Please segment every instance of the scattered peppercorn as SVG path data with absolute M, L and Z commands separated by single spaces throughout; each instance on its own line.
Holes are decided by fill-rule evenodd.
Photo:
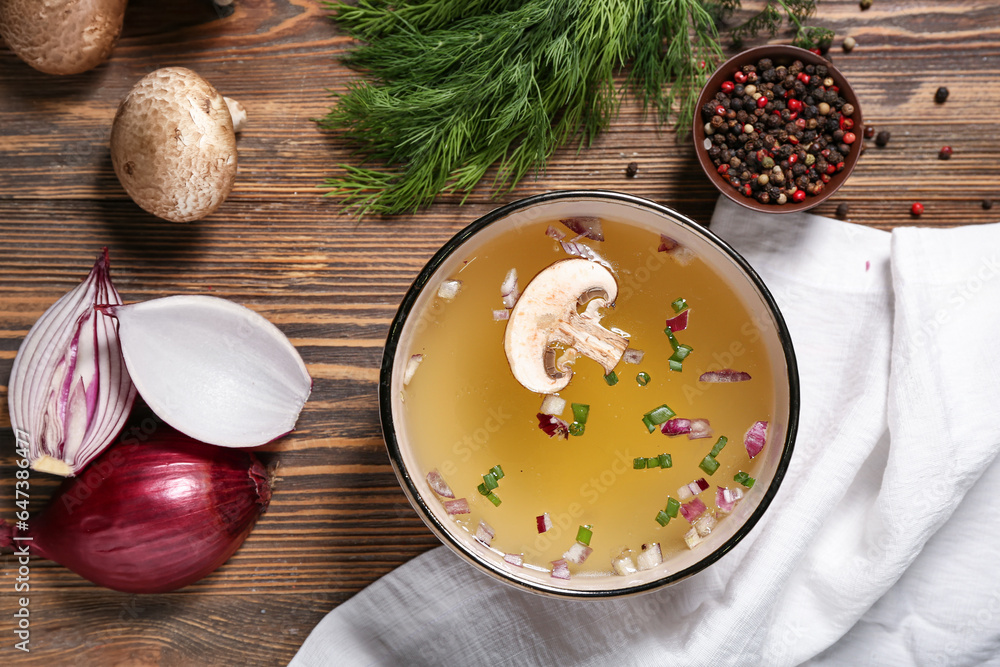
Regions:
M 872 0 L 860 0 L 859 5 L 861 10 L 865 10 L 869 9 L 872 5 Z
M 836 215 L 838 219 L 842 220 L 846 220 L 848 216 L 849 212 L 849 207 L 847 203 L 842 203 L 838 205 L 836 211 Z
M 943 104 L 947 99 L 949 95 L 949 91 L 947 87 L 942 86 L 937 89 L 935 93 L 935 102 L 939 104 Z
M 984 210 L 988 210 L 992 209 L 993 205 L 993 200 L 988 198 L 984 198 L 982 201 L 982 207 Z
M 856 45 L 856 41 L 854 37 L 848 36 L 843 40 L 842 47 L 843 51 L 849 53 L 854 49 Z
M 626 177 L 630 178 L 634 178 L 637 174 L 638 170 L 638 166 L 637 162 L 633 161 L 628 164 L 626 168 L 625 173 Z
M 939 159 L 943 160 L 947 160 L 951 158 L 953 151 L 950 146 L 945 146 L 940 149 L 939 155 Z
M 883 130 L 878 132 L 876 137 L 875 142 L 877 146 L 882 147 L 886 146 L 889 142 L 891 137 L 891 133 L 887 130 Z
M 914 202 L 911 206 L 911 216 L 918 217 L 922 215 L 924 211 L 924 207 L 922 203 L 918 202 Z
M 864 134 L 864 138 L 870 139 L 874 137 L 876 131 L 875 126 L 869 125 L 865 127 Z

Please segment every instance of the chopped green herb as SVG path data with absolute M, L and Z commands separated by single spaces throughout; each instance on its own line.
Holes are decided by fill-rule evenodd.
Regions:
M 656 516 L 655 519 L 659 525 L 664 526 L 668 525 L 671 517 L 664 511 L 660 510 Z
M 720 464 L 715 458 L 710 455 L 705 457 L 699 465 L 700 468 L 709 475 L 712 475 L 718 468 Z
M 685 344 L 681 344 L 676 347 L 674 352 L 670 359 L 670 360 L 675 361 L 683 361 L 694 349 L 690 346 Z
M 502 501 L 498 496 L 491 492 L 485 497 L 495 506 L 499 506 Z
M 748 488 L 752 488 L 756 480 L 745 472 L 741 471 L 734 476 L 734 481 Z
M 505 475 L 500 465 L 499 464 L 491 468 L 491 472 L 497 480 L 502 479 Z
M 643 457 L 636 457 L 633 461 L 633 469 L 646 469 L 646 459 Z
M 671 343 L 672 349 L 676 350 L 680 344 L 673 332 L 671 327 L 667 326 L 664 330 L 664 332 L 668 338 Z
M 486 488 L 491 491 L 498 487 L 498 482 L 496 477 L 491 473 L 487 474 L 483 476 L 484 483 Z
M 582 436 L 585 431 L 585 424 L 575 421 L 569 425 L 568 430 L 569 434 L 573 436 Z
M 713 447 L 709 455 L 714 458 L 718 456 L 718 455 L 726 445 L 729 439 L 725 436 L 720 436 L 718 440 Z
M 674 312 L 678 314 L 685 310 L 689 307 L 685 299 L 683 298 L 679 298 L 673 302 L 672 302 L 671 306 Z
M 641 386 L 645 386 L 651 381 L 651 377 L 648 373 L 644 372 L 637 373 L 636 379 L 637 383 Z
M 609 386 L 613 386 L 617 384 L 619 380 L 617 375 L 614 370 L 603 377 Z
M 657 424 L 653 423 L 651 419 L 647 414 L 642 417 L 642 422 L 646 427 L 649 433 L 652 433 L 657 430 Z
M 679 500 L 672 498 L 668 498 L 667 504 L 665 510 L 668 515 L 672 518 L 676 518 L 678 514 L 681 504 Z
M 681 361 L 677 361 L 671 358 L 668 362 L 671 371 L 680 372 L 683 370 L 683 364 Z
M 659 457 L 646 457 L 646 468 L 656 468 L 660 467 Z
M 588 524 L 586 525 L 581 525 L 578 530 L 576 540 L 586 546 L 590 546 L 591 539 L 593 534 L 592 525 Z
M 672 467 L 672 458 L 670 454 L 664 453 L 659 455 L 658 459 L 659 463 L 659 467 L 664 468 L 668 468 Z
M 646 413 L 645 414 L 643 419 L 644 423 L 648 422 L 654 425 L 658 425 L 662 424 L 675 416 L 677 414 L 665 404 L 664 404 Z
M 589 405 L 585 404 L 574 403 L 571 405 L 575 421 L 581 424 L 586 424 L 589 413 Z
M 490 495 L 491 491 L 484 483 L 480 483 L 477 487 L 478 492 L 484 496 Z

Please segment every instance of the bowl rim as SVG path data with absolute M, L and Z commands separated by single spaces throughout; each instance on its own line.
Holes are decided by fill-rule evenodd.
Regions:
M 766 44 L 744 50 L 723 62 L 708 78 L 697 100 L 696 117 L 692 125 L 692 136 L 697 160 L 705 174 L 719 192 L 741 206 L 760 212 L 782 214 L 808 210 L 820 205 L 840 189 L 847 181 L 860 159 L 864 144 L 864 125 L 862 105 L 847 77 L 827 58 L 796 46 L 781 44 Z M 754 63 L 764 57 L 778 57 L 782 59 L 802 60 L 804 64 L 823 65 L 829 69 L 830 75 L 836 79 L 842 96 L 856 107 L 851 119 L 855 121 L 856 146 L 847 157 L 844 170 L 833 175 L 830 182 L 819 196 L 808 196 L 802 203 L 788 202 L 784 204 L 764 204 L 740 194 L 719 176 L 704 146 L 706 136 L 701 109 L 715 94 L 734 66 Z
M 608 190 L 582 189 L 545 192 L 517 200 L 488 212 L 452 236 L 423 267 L 407 291 L 390 325 L 383 353 L 378 388 L 380 423 L 390 462 L 405 495 L 426 526 L 450 549 L 485 573 L 503 582 L 533 593 L 565 599 L 603 599 L 640 594 L 671 585 L 702 571 L 722 558 L 747 536 L 762 517 L 778 492 L 789 466 L 797 433 L 800 408 L 800 390 L 796 358 L 788 328 L 774 298 L 758 274 L 735 249 L 707 228 L 670 208 L 638 196 Z M 690 567 L 643 584 L 608 590 L 578 590 L 545 586 L 518 578 L 495 567 L 481 555 L 465 547 L 437 518 L 418 491 L 410 472 L 404 466 L 400 444 L 396 437 L 392 412 L 392 381 L 394 361 L 407 318 L 435 271 L 455 252 L 480 231 L 521 209 L 558 200 L 581 198 L 607 200 L 643 207 L 672 218 L 712 243 L 738 265 L 756 289 L 773 317 L 786 366 L 789 395 L 788 424 L 781 454 L 771 483 L 753 512 L 728 540 Z

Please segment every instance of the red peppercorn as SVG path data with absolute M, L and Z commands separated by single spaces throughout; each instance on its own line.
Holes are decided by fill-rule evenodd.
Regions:
M 846 132 L 843 137 L 843 142 L 848 145 L 853 144 L 856 140 L 856 135 L 852 132 Z
M 809 51 L 818 56 L 822 56 L 822 52 L 820 48 L 816 47 L 809 49 Z
M 744 195 L 748 197 L 752 197 L 752 189 L 750 184 L 746 184 L 745 186 L 744 184 Z
M 801 129 L 805 129 L 807 125 L 807 122 L 805 118 L 796 118 L 795 121 L 796 126 L 800 128 Z
M 798 161 L 798 155 L 794 153 L 790 155 L 789 154 L 788 161 L 789 165 L 793 165 L 797 163 Z
M 838 171 L 838 172 L 843 170 L 846 164 L 842 161 L 837 163 L 836 167 L 836 171 Z
M 723 175 L 727 174 L 728 171 L 730 167 L 730 165 L 726 163 L 722 163 L 724 164 L 719 165 L 718 170 L 717 168 L 718 173 Z
M 801 189 L 797 189 L 792 195 L 792 200 L 796 202 L 801 202 L 805 200 L 806 196 L 806 192 Z
M 797 112 L 801 110 L 803 105 L 801 101 L 793 98 L 788 100 L 787 105 L 788 109 L 793 112 Z
M 829 183 L 831 179 L 830 175 L 827 173 L 823 173 L 820 177 L 823 183 Z
M 734 75 L 734 79 L 736 83 L 744 84 L 747 80 L 747 75 L 741 71 L 737 71 Z
M 724 81 L 721 85 L 722 92 L 727 93 L 732 93 L 735 87 L 733 81 Z
M 832 174 L 836 172 L 836 165 L 832 164 L 828 164 L 825 170 L 827 174 Z
M 756 104 L 758 108 L 762 108 L 766 107 L 767 104 L 769 100 L 768 100 L 766 96 L 762 95 L 757 99 Z
M 918 202 L 914 202 L 911 207 L 911 213 L 914 217 L 918 217 L 922 215 L 924 211 L 924 206 Z
M 715 114 L 721 116 L 725 116 L 727 110 L 721 105 L 717 105 L 715 109 Z
M 952 155 L 953 151 L 950 146 L 945 146 L 940 149 L 939 155 L 939 159 L 946 160 L 950 159 Z
M 793 135 L 789 135 L 787 141 L 791 144 L 795 145 L 799 144 L 799 138 Z
M 804 72 L 800 72 L 797 78 L 805 84 L 807 85 L 809 84 L 811 79 L 810 75 L 809 75 Z
M 841 129 L 848 131 L 853 129 L 854 125 L 854 121 L 849 118 L 843 117 L 840 124 Z

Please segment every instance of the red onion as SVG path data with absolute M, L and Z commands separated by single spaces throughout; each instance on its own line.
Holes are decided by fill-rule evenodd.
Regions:
M 566 234 L 560 230 L 550 225 L 548 226 L 546 231 L 546 235 L 553 239 L 557 241 L 562 241 L 566 236 Z
M 680 243 L 668 236 L 661 234 L 661 242 L 658 248 L 658 252 L 671 252 L 677 248 L 680 247 Z
M 564 558 L 551 562 L 552 568 L 551 577 L 568 580 L 570 577 L 570 573 L 567 561 Z
M 448 514 L 452 515 L 459 514 L 467 514 L 471 512 L 468 502 L 466 498 L 460 498 L 458 499 L 445 501 L 443 504 Z
M 716 504 L 719 511 L 723 513 L 728 514 L 732 512 L 736 504 L 743 496 L 742 490 L 737 487 L 730 489 L 726 487 L 717 487 Z
M 495 536 L 495 530 L 488 524 L 484 521 L 480 520 L 477 530 L 475 534 L 475 539 L 488 547 L 491 545 L 492 540 Z
M 691 421 L 691 430 L 687 437 L 690 439 L 698 439 L 712 437 L 713 431 L 708 420 L 704 419 L 695 419 Z
M 523 554 L 517 554 L 509 553 L 504 555 L 504 559 L 506 562 L 518 567 L 523 567 L 524 560 L 523 558 Z
M 501 295 L 503 304 L 506 309 L 512 309 L 520 295 L 518 284 L 518 277 L 516 268 L 511 268 L 506 275 L 501 287 Z
M 658 252 L 663 252 L 669 255 L 679 264 L 684 265 L 688 265 L 695 256 L 691 250 L 670 237 L 661 234 L 661 242 L 658 248 Z
M 440 496 L 448 498 L 455 498 L 455 495 L 447 483 L 436 468 L 427 474 L 426 479 L 431 488 Z
M 763 449 L 766 441 L 768 421 L 756 421 L 745 434 L 744 442 L 748 455 L 752 460 Z
M 688 419 L 674 418 L 668 420 L 661 425 L 661 432 L 665 435 L 672 436 L 676 435 L 687 434 L 691 432 L 692 422 Z
M 580 564 L 584 563 L 592 552 L 592 548 L 576 541 L 563 555 L 563 559 L 576 564 Z
M 709 484 L 704 478 L 700 478 L 678 489 L 678 499 L 683 500 L 699 494 L 703 491 L 709 489 Z
M 704 373 L 699 377 L 699 381 L 709 383 L 720 383 L 748 381 L 752 379 L 748 373 L 736 371 L 731 369 L 722 369 L 718 371 L 712 371 Z
M 596 241 L 604 241 L 601 219 L 594 216 L 579 216 L 559 220 L 560 222 L 574 232 Z
M 552 415 L 540 413 L 536 415 L 539 421 L 539 427 L 550 437 L 559 437 L 568 438 L 568 434 L 569 424 L 565 421 Z
M 681 505 L 680 512 L 689 523 L 692 523 L 706 511 L 707 507 L 701 499 L 696 497 L 692 500 Z
M 672 318 L 666 320 L 666 326 L 671 328 L 670 329 L 675 333 L 685 330 L 688 325 L 688 316 L 691 309 L 685 309 L 684 311 Z
M 548 531 L 553 527 L 553 523 L 548 513 L 544 513 L 536 518 L 537 531 L 541 534 Z
M 622 359 L 625 363 L 632 364 L 640 364 L 644 357 L 644 352 L 645 351 L 631 348 L 627 348 L 623 354 Z
M 662 551 L 659 543 L 651 543 L 649 544 L 643 544 L 640 555 L 638 557 L 637 562 L 638 570 L 642 571 L 651 569 L 662 563 Z
M 492 311 L 492 316 L 494 321 L 504 321 L 509 320 L 510 312 L 508 309 L 504 308 L 505 309 L 496 309 Z
M 95 459 L 81 476 L 66 480 L 43 511 L 31 517 L 28 543 L 33 553 L 59 563 L 98 585 L 129 593 L 163 593 L 194 583 L 223 565 L 240 546 L 271 499 L 271 488 L 267 470 L 251 452 L 203 444 L 162 425 L 148 441 L 122 440 Z
M 442 282 L 438 290 L 438 296 L 446 300 L 453 300 L 459 292 L 463 284 L 461 280 L 453 280 L 449 279 Z
M 405 386 L 409 384 L 415 374 L 418 367 L 423 360 L 423 354 L 415 354 L 410 357 L 404 370 L 403 384 Z

